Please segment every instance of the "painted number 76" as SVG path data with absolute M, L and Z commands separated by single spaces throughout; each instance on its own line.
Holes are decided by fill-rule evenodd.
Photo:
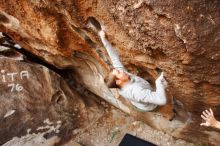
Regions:
M 11 87 L 11 92 L 15 91 L 19 91 L 19 92 L 23 90 L 23 86 L 18 84 L 12 83 L 13 84 L 8 84 L 8 87 Z

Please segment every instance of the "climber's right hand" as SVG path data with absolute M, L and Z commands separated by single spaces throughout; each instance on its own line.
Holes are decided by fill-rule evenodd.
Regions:
M 167 82 L 164 77 L 163 72 L 162 72 L 160 76 L 156 79 L 155 84 L 156 82 L 156 86 L 161 86 L 161 84 L 163 88 L 166 88 L 168 84 L 167 83 Z
M 98 32 L 98 33 L 101 38 L 105 38 L 105 32 L 102 30 Z

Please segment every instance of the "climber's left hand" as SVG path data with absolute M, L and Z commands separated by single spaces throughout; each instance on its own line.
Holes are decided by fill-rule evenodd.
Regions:
M 101 38 L 105 38 L 105 32 L 102 30 L 98 32 L 98 33 Z

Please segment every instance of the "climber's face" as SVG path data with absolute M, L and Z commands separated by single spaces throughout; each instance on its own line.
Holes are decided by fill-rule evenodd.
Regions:
M 116 84 L 122 87 L 125 83 L 127 83 L 130 79 L 128 74 L 121 70 L 113 69 L 112 73 L 116 78 Z

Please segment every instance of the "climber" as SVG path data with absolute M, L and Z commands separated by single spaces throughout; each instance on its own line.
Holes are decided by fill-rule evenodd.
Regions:
M 106 49 L 111 59 L 114 68 L 105 79 L 105 82 L 109 88 L 117 88 L 120 95 L 121 95 L 125 98 L 130 100 L 133 105 L 138 109 L 142 111 L 150 111 L 154 110 L 157 106 L 158 105 L 165 105 L 167 101 L 166 99 L 166 95 L 165 90 L 167 83 L 163 76 L 163 73 L 159 76 L 155 82 L 156 86 L 156 91 L 154 92 L 151 87 L 149 83 L 145 80 L 137 76 L 127 72 L 127 71 L 121 62 L 117 53 L 110 43 L 108 41 L 105 36 L 105 32 L 101 29 L 98 33 L 104 46 Z
M 203 120 L 204 118 L 205 122 L 206 123 L 202 123 L 199 125 L 204 126 L 209 126 L 220 129 L 220 122 L 215 119 L 212 109 L 208 110 L 210 111 L 207 110 L 203 111 L 201 116 Z

